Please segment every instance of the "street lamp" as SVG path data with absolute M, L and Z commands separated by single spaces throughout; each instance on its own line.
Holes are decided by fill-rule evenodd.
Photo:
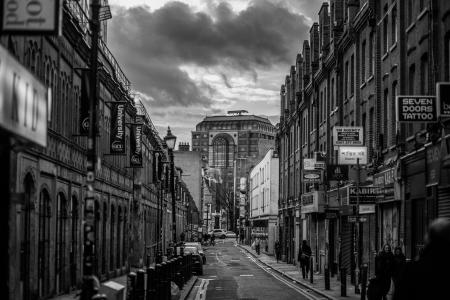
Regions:
M 170 163 L 170 182 L 169 186 L 171 195 L 172 205 L 172 229 L 173 239 L 174 253 L 176 253 L 176 242 L 177 238 L 176 229 L 176 203 L 174 185 L 174 159 L 173 150 L 175 146 L 176 140 L 176 136 L 171 133 L 170 127 L 168 127 L 167 133 L 165 137 L 164 136 L 164 140 L 168 148 L 169 159 Z

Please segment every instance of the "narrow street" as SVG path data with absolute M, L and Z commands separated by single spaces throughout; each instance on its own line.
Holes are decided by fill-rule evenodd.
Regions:
M 196 285 L 189 296 L 188 300 L 221 299 L 259 300 L 268 299 L 324 299 L 315 295 L 298 285 L 286 280 L 269 268 L 263 266 L 243 250 L 237 247 L 234 239 L 218 240 L 215 246 L 209 246 L 205 252 L 207 257 L 207 263 L 204 267 L 204 275 L 199 277 Z

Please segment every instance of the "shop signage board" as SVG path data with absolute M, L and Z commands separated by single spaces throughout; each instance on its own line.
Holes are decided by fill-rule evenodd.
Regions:
M 357 163 L 357 159 L 359 159 L 359 165 L 363 165 L 367 164 L 367 147 L 363 146 L 341 146 L 340 148 L 339 146 L 338 157 L 338 164 L 341 165 L 356 165 Z
M 394 184 L 395 180 L 395 173 L 396 169 L 394 168 L 390 168 L 378 173 L 377 173 L 373 175 L 373 184 L 374 186 L 383 187 L 391 186 Z
M 306 170 L 314 170 L 315 168 L 315 163 L 316 163 L 315 159 L 306 158 L 304 159 L 303 160 L 303 169 Z
M 36 144 L 45 147 L 47 143 L 47 115 L 48 111 L 47 102 L 50 97 L 49 90 L 31 73 L 20 63 L 4 48 L 0 45 L 0 128 L 10 132 Z
M 60 35 L 61 31 L 62 15 L 62 0 L 34 0 L 30 1 L 20 0 L 4 0 L 1 8 L 2 15 L 1 19 L 2 19 L 0 31 L 5 34 L 40 35 L 46 34 L 55 35 Z
M 325 200 L 324 192 L 320 191 L 316 191 L 312 192 L 306 193 L 301 196 L 301 203 L 302 201 L 301 209 L 301 213 L 303 214 L 307 213 L 320 212 L 324 212 Z
M 330 180 L 341 181 L 348 180 L 348 166 L 346 165 L 328 165 L 327 168 L 327 179 Z
M 437 100 L 439 109 L 438 109 L 440 117 L 450 117 L 450 82 L 439 82 L 436 84 L 436 88 Z
M 303 178 L 303 183 L 318 183 L 322 182 L 322 174 L 321 170 L 303 170 L 302 176 Z
M 333 144 L 336 146 L 362 146 L 364 142 L 363 135 L 363 129 L 364 128 L 360 127 L 335 126 L 333 129 Z
M 110 154 L 125 154 L 125 113 L 126 103 L 122 102 L 116 103 L 111 103 L 111 107 L 110 140 Z
M 370 214 L 375 213 L 375 204 L 363 204 L 359 205 L 359 214 Z
M 356 216 L 348 216 L 348 219 L 347 219 L 349 223 L 357 223 L 359 219 L 359 222 L 366 222 L 367 220 L 367 218 L 365 217 L 359 217 L 359 218 Z
M 426 122 L 437 122 L 438 118 L 437 103 L 435 96 L 396 96 L 396 108 L 397 122 L 403 123 Z
M 351 186 L 353 187 L 349 187 L 349 204 L 352 205 L 358 204 L 357 203 L 358 189 L 359 191 L 359 200 L 360 204 L 374 204 L 377 200 L 379 196 L 383 194 L 383 190 L 379 187 L 359 187 L 359 189 L 355 188 L 357 187 Z

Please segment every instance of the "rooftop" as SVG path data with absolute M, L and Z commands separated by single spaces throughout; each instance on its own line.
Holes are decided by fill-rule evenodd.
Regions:
M 269 124 L 273 126 L 273 125 L 267 117 L 260 116 L 254 115 L 220 115 L 218 116 L 207 116 L 201 121 L 204 122 L 208 122 L 229 121 L 251 121 L 253 120 L 258 121 Z

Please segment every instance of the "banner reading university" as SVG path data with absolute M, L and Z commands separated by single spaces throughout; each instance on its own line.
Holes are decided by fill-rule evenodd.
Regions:
M 89 107 L 91 99 L 90 98 L 90 86 L 89 82 L 90 78 L 90 70 L 82 70 L 81 77 L 81 97 L 80 104 L 79 135 L 88 135 L 89 131 L 90 122 L 89 121 Z
M 125 154 L 125 109 L 126 103 L 122 102 L 116 103 L 111 103 L 111 117 L 110 140 L 110 154 Z
M 141 137 L 142 131 L 142 125 L 138 124 L 134 124 L 131 126 L 130 147 L 130 166 L 133 167 L 142 167 L 142 141 Z

